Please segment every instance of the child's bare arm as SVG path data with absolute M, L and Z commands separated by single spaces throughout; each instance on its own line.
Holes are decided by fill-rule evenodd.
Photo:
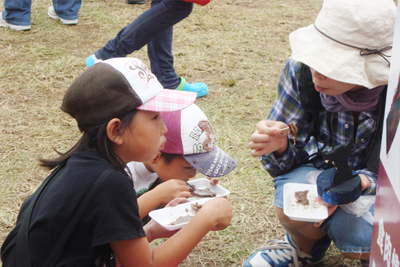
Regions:
M 165 205 L 175 198 L 180 198 L 184 199 L 190 197 L 190 193 L 185 181 L 173 179 L 162 183 L 157 186 L 152 190 L 145 193 L 137 199 L 138 201 L 140 217 L 143 218 L 151 211 L 161 206 Z
M 111 243 L 111 247 L 122 265 L 125 267 L 131 267 L 151 266 L 155 267 L 162 266 L 178 266 L 184 260 L 207 233 L 212 230 L 221 230 L 229 226 L 232 216 L 232 209 L 228 200 L 224 198 L 218 198 L 206 202 L 201 209 L 187 225 L 166 241 L 152 250 L 146 238 L 142 238 L 119 241 Z M 154 231 L 155 228 L 145 226 L 147 236 L 150 241 L 159 237 L 160 234 Z

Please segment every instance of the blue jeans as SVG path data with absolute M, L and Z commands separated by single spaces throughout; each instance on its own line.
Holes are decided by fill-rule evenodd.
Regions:
M 329 242 L 332 240 L 340 251 L 346 253 L 366 253 L 370 252 L 370 246 L 372 238 L 373 221 L 364 218 L 373 218 L 375 205 L 371 205 L 368 216 L 357 217 L 356 215 L 348 213 L 340 207 L 322 224 L 322 230 L 330 239 L 324 238 L 325 242 Z M 283 208 L 283 188 L 285 183 L 309 183 L 306 178 L 306 176 L 309 172 L 318 170 L 311 163 L 306 165 L 303 165 L 293 170 L 286 174 L 277 177 L 273 180 L 275 189 L 275 198 L 274 202 L 277 207 Z
M 179 0 L 152 0 L 151 8 L 143 13 L 127 26 L 118 33 L 115 38 L 108 41 L 106 45 L 94 53 L 96 57 L 103 60 L 116 57 L 124 57 L 129 54 L 140 49 L 147 44 L 148 46 L 148 54 L 151 65 L 151 70 L 156 76 L 164 88 L 174 89 L 179 85 L 180 81 L 179 77 L 175 72 L 173 65 L 172 43 L 173 37 L 173 26 L 188 16 L 192 13 L 193 4 Z
M 31 25 L 30 19 L 31 13 L 31 0 L 4 0 L 4 5 L 5 9 L 2 13 L 3 19 L 7 22 L 13 25 L 22 26 L 27 26 Z M 53 6 L 57 15 L 61 18 L 68 20 L 73 20 L 78 19 L 78 12 L 80 8 L 82 0 L 53 0 Z

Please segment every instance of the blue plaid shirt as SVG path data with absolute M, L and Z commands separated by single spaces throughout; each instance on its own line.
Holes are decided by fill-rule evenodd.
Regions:
M 263 166 L 273 178 L 286 173 L 308 159 L 309 155 L 312 155 L 318 151 L 317 144 L 321 150 L 325 144 L 324 151 L 331 151 L 333 146 L 340 145 L 345 145 L 354 135 L 355 130 L 352 112 L 337 112 L 333 118 L 334 131 L 332 137 L 328 128 L 326 116 L 325 112 L 320 113 L 320 131 L 319 140 L 328 140 L 322 144 L 321 141 L 317 143 L 313 136 L 306 142 L 308 135 L 308 115 L 303 109 L 300 104 L 298 80 L 299 76 L 300 64 L 289 58 L 284 69 L 281 74 L 278 85 L 278 95 L 266 120 L 282 121 L 288 124 L 294 122 L 298 128 L 298 132 L 296 136 L 296 146 L 294 146 L 291 136 L 288 136 L 289 140 L 289 146 L 285 154 L 280 158 L 276 159 L 272 153 L 260 156 L 260 160 Z M 375 110 L 371 112 L 361 112 L 359 116 L 359 122 L 356 132 L 353 149 L 348 159 L 349 164 L 357 173 L 366 175 L 371 182 L 371 186 L 363 192 L 364 195 L 368 194 L 372 195 L 376 193 L 377 179 L 377 175 L 365 168 L 361 169 L 361 165 L 367 154 L 368 146 L 376 127 L 379 114 L 379 110 Z M 332 146 L 329 143 L 332 142 Z

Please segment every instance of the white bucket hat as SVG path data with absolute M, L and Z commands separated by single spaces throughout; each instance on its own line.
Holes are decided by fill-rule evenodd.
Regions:
M 392 47 L 397 8 L 393 0 L 325 0 L 321 10 L 314 23 L 307 27 L 297 30 L 289 35 L 292 52 L 292 58 L 307 65 L 327 77 L 342 82 L 359 85 L 371 89 L 388 83 Z

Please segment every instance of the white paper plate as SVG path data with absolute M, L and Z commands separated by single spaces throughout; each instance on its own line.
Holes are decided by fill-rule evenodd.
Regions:
M 189 215 L 195 215 L 196 212 L 192 209 L 191 204 L 194 203 L 202 204 L 214 198 L 203 198 L 197 201 L 187 202 L 183 204 L 180 204 L 174 207 L 168 207 L 161 209 L 156 210 L 149 212 L 149 216 L 162 226 L 171 231 L 179 229 L 186 225 L 189 222 L 173 225 L 170 224 L 179 217 Z
M 318 196 L 317 186 L 314 184 L 288 183 L 284 185 L 284 214 L 293 220 L 301 221 L 314 222 L 318 222 L 328 217 L 328 211 L 326 206 L 319 205 L 314 199 Z M 305 190 L 309 190 L 307 197 L 310 203 L 310 205 L 305 206 L 297 203 L 294 194 L 297 191 L 303 191 Z
M 192 180 L 187 183 L 194 185 L 200 189 L 209 188 L 213 192 L 218 194 L 214 197 L 210 198 L 200 197 L 195 196 L 188 198 L 186 203 L 180 204 L 176 206 L 152 211 L 149 214 L 149 216 L 162 226 L 169 230 L 176 230 L 181 228 L 189 222 L 173 225 L 170 223 L 174 221 L 179 217 L 189 215 L 194 215 L 195 211 L 191 207 L 191 203 L 196 203 L 202 204 L 209 200 L 219 197 L 225 197 L 229 195 L 230 191 L 224 188 L 218 184 L 214 185 L 210 185 L 210 180 L 206 178 L 200 178 L 201 179 Z
M 214 185 L 210 185 L 210 180 L 206 178 L 199 178 L 201 179 L 191 180 L 193 181 L 188 181 L 189 184 L 194 185 L 198 188 L 201 189 L 208 188 L 213 192 L 217 193 L 216 197 L 224 197 L 229 195 L 230 193 L 230 191 L 224 188 L 218 184 Z M 201 197 L 193 196 L 189 198 L 188 197 L 187 202 L 188 202 L 204 199 L 204 197 Z

